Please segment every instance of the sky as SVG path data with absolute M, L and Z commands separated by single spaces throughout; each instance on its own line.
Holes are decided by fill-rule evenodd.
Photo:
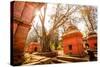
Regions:
M 51 20 L 52 22 L 51 16 L 56 13 L 56 10 L 57 4 L 53 4 L 49 3 L 51 4 L 47 4 L 46 15 L 45 20 L 45 24 L 44 24 L 47 31 L 47 32 L 52 28 L 52 24 Z M 82 31 L 83 36 L 86 36 L 85 31 L 86 33 L 87 28 L 84 20 L 80 20 L 79 23 L 76 24 L 76 25 L 80 31 L 81 33 Z M 41 22 L 39 17 L 40 13 L 40 11 L 38 9 L 35 14 L 36 14 L 36 15 L 33 21 L 34 23 L 33 24 L 34 26 L 38 25 L 41 26 Z M 81 16 L 79 12 L 74 12 L 76 13 L 73 13 L 72 17 L 80 17 L 81 19 Z M 43 6 L 41 9 L 41 13 L 43 14 Z M 61 31 L 60 34 L 62 35 Z M 63 4 L 62 3 L 62 5 L 63 5 Z M 33 27 L 32 28 L 33 30 Z M 60 30 L 61 30 L 61 29 L 60 28 Z

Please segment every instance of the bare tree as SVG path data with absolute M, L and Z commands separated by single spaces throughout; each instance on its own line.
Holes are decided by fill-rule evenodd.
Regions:
M 96 7 L 89 6 L 85 6 L 81 8 L 81 12 L 82 16 L 85 21 L 89 31 L 94 31 L 97 27 L 96 28 L 97 19 L 96 21 L 97 17 L 97 14 L 96 16 L 97 11 Z
M 51 52 L 50 44 L 52 37 L 53 36 L 55 31 L 57 32 L 57 29 L 69 20 L 69 16 L 74 13 L 75 11 L 77 11 L 77 9 L 79 9 L 79 6 L 76 6 L 76 7 L 75 6 L 71 6 L 71 7 L 67 6 L 68 7 L 64 14 L 62 14 L 60 13 L 60 6 L 62 6 L 59 4 L 57 5 L 56 14 L 53 16 L 54 17 L 54 21 L 52 22 L 53 23 L 52 28 L 49 30 L 49 32 L 47 33 L 44 23 L 45 23 L 45 17 L 46 17 L 46 9 L 47 9 L 47 4 L 45 4 L 45 6 L 44 6 L 44 16 L 41 11 L 41 14 L 39 15 L 39 17 L 41 21 L 41 26 L 42 26 L 42 35 L 41 36 L 38 34 L 37 30 L 34 28 L 39 38 L 40 37 L 40 44 L 41 44 L 42 50 L 41 50 L 42 52 Z M 57 42 L 58 42 L 58 39 L 55 38 L 56 41 L 55 43 L 57 48 Z M 57 37 L 58 38 L 58 37 Z

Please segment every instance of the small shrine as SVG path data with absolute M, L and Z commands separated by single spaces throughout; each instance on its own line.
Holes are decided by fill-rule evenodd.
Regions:
M 36 42 L 30 42 L 30 44 L 26 47 L 25 52 L 31 53 L 40 51 L 40 44 Z
M 97 51 L 97 33 L 93 31 L 90 31 L 88 34 L 87 39 L 88 45 L 89 43 L 89 48 L 95 51 L 96 49 Z
M 73 56 L 81 57 L 84 56 L 84 50 L 82 38 L 83 36 L 81 32 L 80 32 L 76 26 L 72 25 L 71 24 L 63 35 L 62 37 L 63 41 L 62 39 L 63 45 L 62 43 L 63 46 L 64 54 L 68 55 Z

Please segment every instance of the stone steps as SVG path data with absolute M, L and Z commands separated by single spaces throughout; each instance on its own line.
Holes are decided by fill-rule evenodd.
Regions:
M 58 59 L 71 62 L 84 62 L 88 61 L 88 59 L 80 58 L 72 57 L 68 57 L 58 56 L 57 59 Z
M 54 58 L 52 58 L 52 61 L 56 63 L 69 63 L 71 61 L 65 61 L 60 59 Z

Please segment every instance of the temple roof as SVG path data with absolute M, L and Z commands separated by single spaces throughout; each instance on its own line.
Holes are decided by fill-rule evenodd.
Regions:
M 93 37 L 97 37 L 97 33 L 94 31 L 90 31 L 88 34 L 88 35 L 87 39 Z
M 78 28 L 76 26 L 72 25 L 70 25 L 67 30 L 67 32 L 73 31 L 74 30 L 78 30 Z
M 70 24 L 72 25 L 69 25 L 68 29 L 66 31 L 63 35 L 62 37 L 64 37 L 64 36 L 76 33 L 79 35 L 82 35 L 78 28 L 74 25 Z
M 92 35 L 96 35 L 97 33 L 94 31 L 90 31 L 88 34 L 88 36 Z

